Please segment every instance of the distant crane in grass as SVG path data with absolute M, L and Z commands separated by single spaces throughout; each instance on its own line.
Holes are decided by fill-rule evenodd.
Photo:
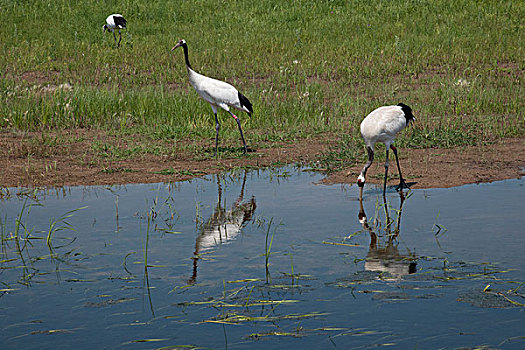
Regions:
M 358 177 L 357 182 L 362 195 L 362 190 L 365 183 L 366 172 L 373 162 L 374 156 L 374 147 L 377 142 L 381 142 L 385 144 L 386 152 L 385 171 L 383 191 L 383 195 L 385 195 L 387 178 L 389 163 L 389 149 L 393 150 L 398 168 L 400 180 L 397 190 L 410 187 L 405 182 L 402 176 L 398 158 L 397 150 L 393 145 L 395 136 L 413 121 L 415 121 L 415 118 L 410 107 L 402 103 L 396 105 L 379 107 L 370 113 L 361 123 L 360 128 L 361 134 L 364 140 L 368 154 L 368 161 Z
M 248 151 L 241 127 L 241 123 L 238 117 L 230 111 L 230 107 L 246 112 L 250 117 L 253 112 L 253 108 L 251 102 L 233 86 L 228 83 L 205 76 L 194 71 L 191 66 L 188 57 L 188 48 L 185 40 L 181 39 L 172 49 L 172 51 L 181 46 L 184 51 L 185 61 L 188 73 L 189 80 L 191 84 L 200 96 L 203 99 L 209 103 L 215 116 L 216 130 L 215 155 L 217 155 L 218 145 L 218 141 L 220 125 L 218 120 L 217 113 L 218 107 L 228 112 L 237 122 L 244 148 L 244 154 Z
M 121 38 L 121 30 L 125 28 L 126 28 L 126 24 L 127 22 L 125 18 L 121 15 L 119 14 L 110 14 L 106 19 L 106 24 L 103 25 L 103 28 L 104 32 L 108 31 L 113 33 L 115 42 L 116 43 L 118 48 L 120 46 Z M 115 30 L 118 30 L 119 34 L 119 39 L 118 44 L 116 39 Z

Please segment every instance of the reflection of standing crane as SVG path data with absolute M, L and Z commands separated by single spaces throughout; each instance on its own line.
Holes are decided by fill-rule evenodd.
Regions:
M 400 205 L 396 222 L 393 232 L 392 227 L 393 222 L 388 213 L 388 205 L 385 197 L 383 196 L 384 205 L 386 216 L 385 234 L 388 238 L 386 245 L 382 247 L 378 247 L 377 235 L 367 222 L 367 217 L 363 207 L 362 196 L 360 196 L 360 209 L 358 217 L 359 221 L 363 228 L 369 232 L 371 240 L 370 242 L 369 251 L 365 260 L 365 270 L 370 271 L 387 272 L 396 279 L 398 279 L 405 275 L 416 272 L 416 266 L 417 264 L 415 256 L 411 254 L 404 255 L 399 253 L 396 240 L 399 234 L 402 210 L 403 205 L 405 198 L 402 192 L 399 192 L 400 198 Z
M 193 285 L 197 276 L 197 266 L 200 254 L 213 248 L 214 246 L 222 244 L 234 239 L 240 234 L 241 230 L 248 221 L 250 221 L 256 208 L 255 197 L 252 196 L 249 201 L 243 202 L 244 196 L 244 191 L 246 180 L 246 173 L 245 171 L 239 197 L 235 202 L 232 208 L 228 210 L 224 209 L 222 201 L 222 187 L 219 176 L 217 174 L 218 201 L 213 213 L 209 220 L 202 225 L 197 236 L 193 260 L 193 274 L 188 283 Z

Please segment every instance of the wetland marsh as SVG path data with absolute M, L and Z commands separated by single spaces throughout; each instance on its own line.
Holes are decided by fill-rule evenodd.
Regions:
M 522 349 L 525 344 L 525 273 L 523 221 L 524 178 L 523 75 L 523 1 L 271 1 L 126 1 L 117 9 L 112 1 L 0 1 L 0 71 L 0 238 L 0 344 L 7 348 L 34 349 L 80 348 L 193 349 L 292 348 L 483 348 Z M 371 171 L 362 202 L 355 184 L 327 185 L 321 183 L 354 181 L 366 158 L 358 123 L 377 106 L 401 102 L 411 104 L 418 121 L 397 138 L 404 175 L 418 184 L 403 196 L 389 190 L 385 199 L 372 183 L 383 178 L 382 151 Z M 194 68 L 202 73 L 232 83 L 246 94 L 255 107 L 253 118 L 241 118 L 248 145 L 258 151 L 240 156 L 237 126 L 221 113 L 221 148 L 213 158 L 214 115 L 188 84 L 183 57 L 168 50 L 182 37 L 191 44 Z M 100 29 L 106 16 L 116 10 L 128 19 L 128 30 L 119 49 Z M 492 183 L 435 189 L 505 179 Z

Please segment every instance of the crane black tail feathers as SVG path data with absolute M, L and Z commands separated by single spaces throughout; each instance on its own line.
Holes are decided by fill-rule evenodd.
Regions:
M 250 117 L 253 112 L 253 107 L 251 103 L 246 96 L 245 96 L 239 92 L 238 91 L 238 96 L 241 106 L 246 108 L 249 112 L 248 113 Z
M 120 27 L 121 28 L 126 28 L 126 23 L 127 21 L 123 18 L 125 17 L 117 16 L 113 16 L 113 18 L 115 25 Z

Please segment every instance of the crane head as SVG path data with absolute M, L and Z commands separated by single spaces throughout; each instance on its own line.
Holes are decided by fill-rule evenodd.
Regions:
M 186 41 L 184 39 L 180 39 L 177 43 L 171 50 L 172 51 L 181 46 L 185 46 L 186 45 Z

